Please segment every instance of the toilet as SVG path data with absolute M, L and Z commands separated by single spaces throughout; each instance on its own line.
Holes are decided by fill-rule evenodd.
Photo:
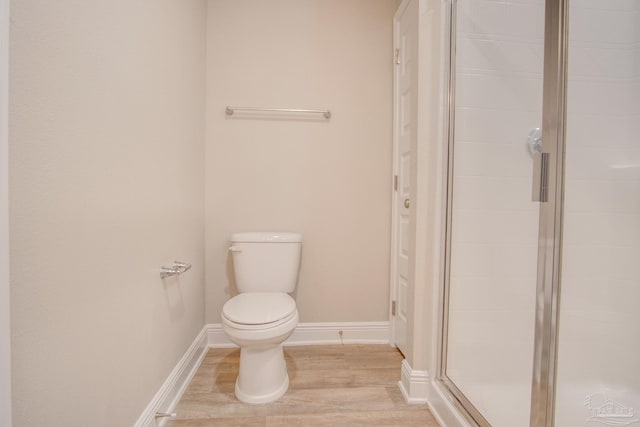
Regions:
M 238 294 L 225 303 L 221 314 L 223 329 L 231 341 L 240 347 L 240 358 L 239 371 L 235 386 L 235 395 L 242 402 L 257 404 L 275 401 L 285 394 L 289 385 L 289 379 L 282 344 L 292 333 L 298 322 L 298 313 L 295 300 L 289 295 L 296 288 L 301 252 L 302 236 L 296 233 L 282 232 L 246 232 L 232 234 L 230 249 Z

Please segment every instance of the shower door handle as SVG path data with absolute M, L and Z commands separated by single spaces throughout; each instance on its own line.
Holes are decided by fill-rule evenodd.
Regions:
M 547 202 L 548 200 L 548 185 L 549 163 L 549 153 L 541 152 L 534 153 L 533 175 L 532 201 Z

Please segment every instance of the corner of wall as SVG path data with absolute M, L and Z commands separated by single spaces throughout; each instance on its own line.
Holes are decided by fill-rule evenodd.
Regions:
M 207 326 L 204 327 L 194 340 L 181 359 L 176 365 L 134 425 L 134 427 L 156 427 L 156 413 L 171 413 L 174 409 L 203 360 L 206 355 L 208 346 Z
M 430 379 L 427 371 L 418 370 L 414 370 L 406 359 L 402 361 L 401 374 L 401 379 L 398 384 L 401 391 L 407 403 L 412 404 L 422 404 L 427 402 L 428 392 Z

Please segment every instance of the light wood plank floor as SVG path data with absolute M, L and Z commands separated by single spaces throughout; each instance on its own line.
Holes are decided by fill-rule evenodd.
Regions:
M 272 427 L 277 426 L 411 426 L 434 427 L 438 425 L 425 405 L 406 405 L 397 385 L 399 379 L 402 357 L 398 351 L 386 345 L 325 345 L 317 346 L 284 347 L 290 381 L 289 391 L 278 401 L 262 405 L 252 405 L 239 402 L 234 395 L 234 388 L 239 362 L 239 349 L 210 349 L 197 373 L 176 408 L 177 418 L 167 423 L 167 427 L 252 426 Z

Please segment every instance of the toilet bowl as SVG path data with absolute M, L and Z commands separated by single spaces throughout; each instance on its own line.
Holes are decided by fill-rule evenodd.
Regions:
M 221 314 L 223 329 L 231 341 L 240 347 L 240 360 L 238 377 L 235 386 L 235 395 L 240 401 L 257 404 L 272 402 L 286 393 L 289 382 L 282 344 L 292 333 L 298 322 L 298 313 L 295 301 L 288 293 L 293 292 L 296 284 L 300 257 L 301 235 L 293 233 L 261 233 L 237 233 L 232 236 L 230 250 L 232 254 L 237 287 L 240 293 L 225 303 Z
M 225 304 L 222 315 L 223 329 L 230 339 L 241 348 L 239 372 L 235 387 L 236 398 L 247 403 L 267 403 L 278 399 L 287 391 L 289 382 L 282 344 L 292 333 L 298 322 L 298 313 L 293 299 L 285 293 L 249 293 L 238 295 Z

